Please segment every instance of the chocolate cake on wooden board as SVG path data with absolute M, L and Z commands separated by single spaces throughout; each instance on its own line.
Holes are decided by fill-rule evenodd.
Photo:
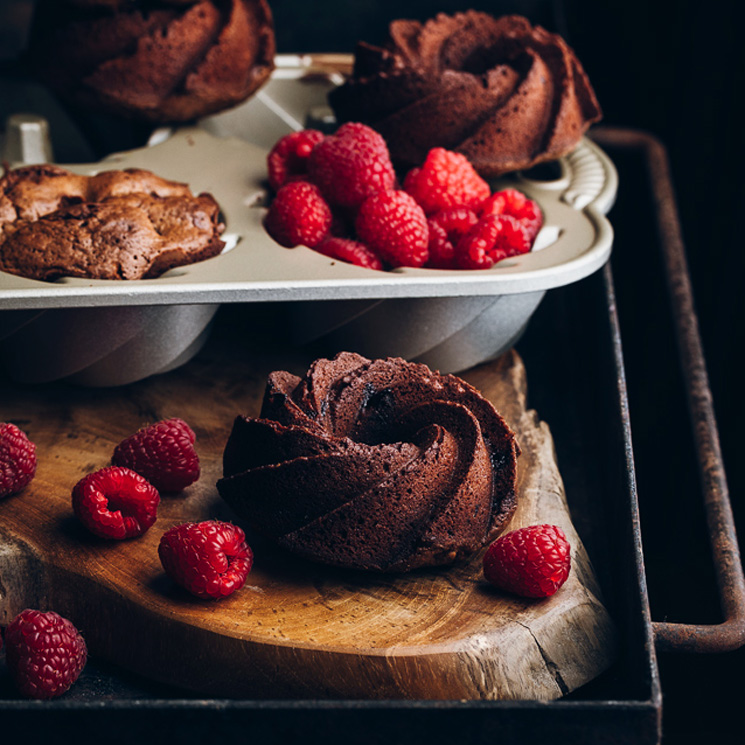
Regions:
M 303 379 L 282 371 L 270 374 L 260 418 L 237 417 L 224 453 L 224 477 L 217 483 L 221 496 L 255 529 L 301 557 L 337 566 L 380 571 L 405 571 L 419 567 L 450 564 L 473 553 L 499 534 L 515 511 L 516 463 L 519 449 L 513 433 L 491 404 L 463 380 L 396 357 L 372 361 L 354 353 L 342 352 L 332 360 L 316 359 Z
M 482 175 L 491 177 L 558 158 L 573 150 L 590 124 L 601 119 L 601 110 L 584 69 L 571 48 L 559 37 L 515 14 L 498 18 L 472 10 L 451 16 L 442 13 L 424 24 L 413 20 L 396 20 L 390 24 L 388 39 L 382 47 L 362 42 L 358 43 L 353 73 L 346 83 L 329 94 L 330 103 L 339 121 L 362 121 L 383 134 L 395 163 L 407 167 L 421 164 L 432 147 L 444 147 L 464 154 Z
M 269 77 L 274 66 L 275 42 L 271 12 L 266 0 L 183 0 L 133 0 L 129 2 L 71 2 L 67 0 L 42 0 L 37 7 L 27 49 L 29 62 L 49 87 L 68 103 L 129 118 L 155 123 L 186 122 L 239 104 L 256 91 Z
M 0 270 L 33 279 L 50 280 L 63 276 L 103 279 L 137 279 L 154 277 L 173 267 L 197 262 L 218 255 L 225 245 L 219 236 L 224 229 L 217 203 L 210 194 L 192 195 L 187 185 L 163 179 L 148 171 L 137 169 L 104 171 L 94 176 L 82 176 L 53 165 L 37 165 L 9 171 L 0 179 Z

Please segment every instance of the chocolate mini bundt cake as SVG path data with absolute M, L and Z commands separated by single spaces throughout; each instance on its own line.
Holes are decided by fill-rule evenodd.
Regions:
M 514 434 L 496 410 L 477 390 L 453 375 L 440 375 L 423 365 L 392 358 L 372 361 L 354 353 L 342 352 L 333 359 L 315 360 L 303 379 L 282 370 L 270 374 L 259 419 L 238 415 L 224 451 L 224 476 L 217 485 L 220 494 L 252 528 L 300 557 L 336 566 L 377 571 L 407 571 L 418 567 L 450 564 L 475 552 L 504 530 L 516 507 L 516 463 L 519 450 Z
M 249 97 L 269 78 L 274 66 L 275 42 L 271 12 L 266 0 L 41 0 L 37 6 L 28 46 L 28 59 L 45 83 L 65 101 L 84 108 L 153 123 L 173 123 L 189 121 L 237 105 Z
M 137 169 L 104 171 L 94 176 L 82 176 L 53 165 L 34 165 L 8 171 L 0 180 L 0 270 L 32 279 L 51 280 L 64 276 L 97 279 L 135 279 L 156 277 L 172 267 L 198 262 L 219 254 L 225 246 L 220 236 L 224 229 L 217 202 L 208 194 L 192 195 L 187 185 L 163 179 L 148 171 Z
M 424 24 L 413 20 L 396 20 L 389 26 L 389 38 L 381 48 L 361 41 L 357 47 L 353 74 L 344 84 L 329 94 L 329 102 L 340 121 L 362 121 L 379 131 L 385 139 L 395 164 L 405 167 L 420 165 L 432 147 L 443 147 L 464 154 L 485 178 L 562 157 L 575 147 L 590 124 L 600 119 L 602 113 L 586 74 L 571 48 L 561 37 L 514 15 L 497 18 L 473 10 L 451 16 L 440 14 Z

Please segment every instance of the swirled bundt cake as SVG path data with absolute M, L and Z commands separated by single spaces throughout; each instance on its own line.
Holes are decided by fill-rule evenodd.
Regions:
M 483 176 L 490 177 L 563 156 L 575 147 L 588 127 L 602 115 L 591 85 L 576 55 L 561 37 L 514 15 L 497 18 L 473 10 L 451 16 L 440 14 L 424 24 L 409 19 L 391 22 L 388 41 L 380 47 L 363 42 L 358 43 L 352 76 L 328 97 L 339 121 L 362 121 L 379 131 L 386 140 L 394 163 L 408 167 L 421 164 L 432 147 L 443 147 L 464 154 Z
M 267 80 L 274 66 L 275 42 L 271 12 L 266 0 L 43 0 L 37 5 L 27 56 L 48 86 L 69 103 L 97 111 L 154 123 L 185 122 L 231 107 L 245 100 Z
M 220 494 L 253 529 L 301 557 L 335 566 L 378 571 L 404 571 L 424 566 L 445 565 L 466 557 L 494 538 L 506 526 L 516 507 L 516 462 L 519 449 L 513 433 L 488 400 L 457 376 L 437 374 L 424 365 L 395 358 L 372 360 L 344 351 L 331 360 L 316 360 L 302 379 L 283 370 L 270 374 L 259 419 L 238 415 L 224 451 L 224 476 L 217 484 Z
M 93 176 L 78 175 L 54 165 L 34 165 L 8 171 L 0 180 L 0 270 L 33 279 L 52 280 L 62 276 L 102 279 L 135 279 L 156 277 L 172 267 L 198 262 L 219 254 L 225 246 L 220 236 L 224 229 L 217 203 L 210 194 L 193 195 L 186 184 L 165 180 L 146 170 L 136 169 L 103 171 Z

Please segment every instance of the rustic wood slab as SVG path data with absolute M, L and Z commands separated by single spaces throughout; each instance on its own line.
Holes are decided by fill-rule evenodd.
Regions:
M 16 422 L 38 446 L 38 475 L 25 491 L 0 502 L 0 624 L 5 625 L 25 606 L 53 609 L 72 619 L 85 636 L 92 653 L 145 676 L 216 696 L 255 697 L 454 699 L 556 699 L 592 679 L 608 667 L 615 654 L 614 632 L 586 554 L 571 523 L 549 429 L 526 405 L 526 374 L 519 356 L 514 351 L 463 376 L 493 401 L 517 433 L 523 451 L 519 461 L 519 507 L 510 528 L 542 522 L 561 525 L 572 544 L 573 569 L 567 584 L 550 600 L 522 600 L 492 589 L 481 578 L 481 555 L 456 568 L 383 577 L 321 567 L 298 561 L 250 537 L 257 558 L 245 588 L 220 603 L 196 600 L 171 584 L 163 573 L 156 551 L 161 534 L 175 523 L 206 518 L 236 519 L 218 495 L 214 484 L 221 474 L 221 455 L 236 413 L 258 413 L 267 373 L 274 368 L 303 372 L 312 358 L 286 350 L 276 353 L 236 344 L 235 331 L 218 333 L 198 357 L 177 371 L 122 388 L 87 389 L 58 384 L 39 387 L 4 384 L 0 387 L 0 420 Z M 156 525 L 142 538 L 126 542 L 107 542 L 88 536 L 75 520 L 69 499 L 73 485 L 87 473 L 107 465 L 115 445 L 142 425 L 171 416 L 182 416 L 196 431 L 202 478 L 181 495 L 163 497 Z

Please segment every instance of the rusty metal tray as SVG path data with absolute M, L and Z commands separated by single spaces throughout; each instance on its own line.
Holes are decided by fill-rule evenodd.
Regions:
M 647 240 L 657 246 L 661 262 L 648 265 L 670 289 L 671 324 L 678 341 L 680 359 L 671 363 L 680 371 L 693 422 L 692 453 L 701 478 L 701 489 L 722 607 L 721 622 L 707 625 L 652 621 L 643 552 L 635 460 L 647 456 L 632 447 L 632 423 L 620 331 L 630 336 L 639 331 L 629 319 L 628 309 L 637 304 L 621 231 L 612 265 L 570 287 L 557 289 L 539 308 L 518 347 L 528 370 L 529 402 L 552 427 L 575 524 L 594 562 L 609 608 L 620 628 L 621 655 L 617 664 L 602 677 L 557 702 L 255 701 L 199 698 L 137 679 L 92 660 L 78 684 L 64 698 L 49 702 L 28 702 L 14 697 L 4 667 L 0 664 L 0 708 L 5 736 L 21 735 L 32 740 L 53 735 L 58 742 L 97 742 L 103 732 L 110 743 L 150 742 L 168 735 L 182 743 L 218 741 L 224 737 L 245 736 L 258 743 L 302 741 L 331 743 L 451 743 L 454 737 L 466 743 L 534 743 L 546 741 L 581 743 L 655 743 L 660 740 L 663 708 L 657 652 L 729 651 L 745 644 L 745 588 L 686 265 L 664 147 L 651 136 L 623 129 L 598 129 L 594 137 L 619 163 L 621 189 L 613 220 L 621 226 L 644 211 L 651 230 Z M 240 327 L 244 305 L 224 307 L 209 345 L 225 344 Z M 627 182 L 646 184 L 650 195 L 640 198 L 623 191 Z

